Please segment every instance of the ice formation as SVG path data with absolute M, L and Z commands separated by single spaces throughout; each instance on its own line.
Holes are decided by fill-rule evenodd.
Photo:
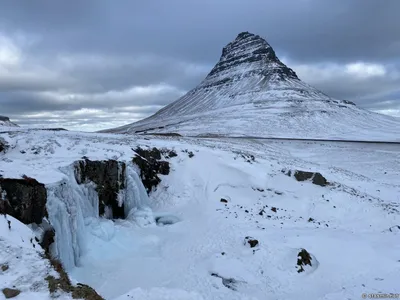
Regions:
M 86 247 L 87 235 L 93 232 L 88 230 L 88 226 L 92 224 L 94 219 L 103 218 L 112 218 L 112 211 L 108 208 L 103 216 L 99 216 L 99 201 L 96 186 L 93 182 L 78 184 L 76 178 L 79 172 L 76 172 L 77 164 L 73 164 L 60 170 L 67 176 L 63 181 L 47 186 L 48 193 L 47 208 L 50 222 L 54 228 L 56 233 L 55 242 L 52 246 L 51 252 L 63 263 L 65 269 L 67 270 L 80 265 L 79 259 L 84 252 Z M 148 206 L 148 196 L 143 185 L 133 167 L 128 165 L 126 169 L 125 184 L 126 188 L 120 191 L 117 200 L 120 206 L 124 205 L 125 218 L 134 221 L 140 225 L 147 225 L 155 222 L 151 210 Z M 113 230 L 109 228 L 112 222 L 101 222 L 98 224 L 104 224 L 106 232 Z

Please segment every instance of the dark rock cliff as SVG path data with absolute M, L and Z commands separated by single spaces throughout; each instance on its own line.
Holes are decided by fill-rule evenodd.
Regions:
M 4 214 L 8 214 L 25 224 L 29 224 L 34 223 L 39 224 L 42 222 L 43 218 L 47 216 L 46 206 L 47 196 L 45 185 L 32 178 L 26 177 L 21 179 L 0 178 L 0 213 Z
M 106 207 L 112 208 L 113 218 L 125 218 L 123 203 L 119 204 L 118 201 L 118 195 L 121 190 L 125 189 L 126 172 L 126 167 L 125 163 L 114 160 L 100 161 L 92 161 L 86 158 L 85 160 L 78 161 L 75 166 L 75 177 L 78 184 L 86 183 L 90 181 L 95 183 L 97 185 L 96 189 L 99 199 L 99 215 L 104 215 Z
M 148 193 L 149 193 L 162 181 L 157 174 L 165 175 L 169 175 L 170 169 L 169 162 L 162 160 L 162 151 L 156 148 L 148 149 L 143 149 L 138 147 L 133 151 L 137 152 L 132 161 L 139 167 L 140 171 L 140 178 Z M 172 157 L 176 156 L 176 153 L 172 151 L 167 151 L 166 156 L 168 157 Z

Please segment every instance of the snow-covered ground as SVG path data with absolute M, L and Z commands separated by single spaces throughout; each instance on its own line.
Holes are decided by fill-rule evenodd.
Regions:
M 80 258 L 80 265 L 69 270 L 70 277 L 75 281 L 89 284 L 106 299 L 201 299 L 205 300 L 218 299 L 322 299 L 326 300 L 349 299 L 360 299 L 363 293 L 398 293 L 400 273 L 399 213 L 400 209 L 400 145 L 230 139 L 161 138 L 140 136 L 30 130 L 0 134 L 11 145 L 6 154 L 0 154 L 0 176 L 19 178 L 23 173 L 51 186 L 67 177 L 60 169 L 85 156 L 91 159 L 114 159 L 130 161 L 137 146 L 165 147 L 176 150 L 178 156 L 169 159 L 171 170 L 147 200 L 155 218 L 162 217 L 170 225 L 145 224 L 134 219 L 113 221 L 100 218 L 86 218 L 83 232 L 86 237 L 86 246 Z M 0 225 L 0 246 L 4 249 L 18 250 L 20 261 L 11 254 L 1 257 L 0 263 L 10 263 L 10 268 L 4 274 L 0 272 L 0 288 L 15 284 L 22 292 L 17 299 L 47 299 L 42 289 L 34 290 L 34 281 L 50 272 L 31 245 L 23 246 L 8 237 L 9 230 L 4 221 Z M 295 169 L 320 172 L 332 185 L 321 187 L 308 182 L 299 182 L 281 172 L 285 169 Z M 310 253 L 312 266 L 305 266 L 305 272 L 297 273 L 297 255 L 303 247 Z M 25 241 L 32 234 L 27 227 L 15 221 Z M 249 235 L 260 243 L 254 249 L 244 242 Z M 33 277 L 31 287 L 21 279 Z M 192 151 L 194 156 L 190 158 L 187 151 Z M 32 276 L 33 269 L 38 273 Z

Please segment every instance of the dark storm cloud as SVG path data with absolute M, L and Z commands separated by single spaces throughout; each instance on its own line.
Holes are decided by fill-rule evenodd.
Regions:
M 255 0 L 197 1 L 175 0 L 168 1 L 92 0 L 79 1 L 22 0 L 18 1 L 1 1 L 0 9 L 0 112 L 18 117 L 23 122 L 22 114 L 68 112 L 68 124 L 91 123 L 75 116 L 72 112 L 87 109 L 98 109 L 97 115 L 117 117 L 116 111 L 126 109 L 132 114 L 122 115 L 119 121 L 127 123 L 154 112 L 200 82 L 220 57 L 222 48 L 242 31 L 250 31 L 265 37 L 275 49 L 279 57 L 284 57 L 303 79 L 333 96 L 356 101 L 360 105 L 376 110 L 398 107 L 400 61 L 398 55 L 400 51 L 400 19 L 397 15 L 400 10 L 400 0 L 351 0 L 347 1 L 293 0 L 277 1 Z M 347 66 L 359 62 L 378 65 L 384 69 L 384 74 L 366 77 L 346 71 Z M 133 115 L 141 106 L 152 107 L 148 112 Z M 95 123 L 99 120 L 87 112 Z M 392 97 L 389 103 L 386 97 Z

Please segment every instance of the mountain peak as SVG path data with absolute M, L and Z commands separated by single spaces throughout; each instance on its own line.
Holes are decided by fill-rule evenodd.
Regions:
M 266 40 L 258 35 L 253 34 L 249 32 L 242 32 L 237 35 L 236 39 L 229 43 L 224 47 L 219 61 L 208 75 L 205 81 L 214 81 L 215 84 L 228 83 L 238 77 L 259 75 L 264 76 L 269 81 L 276 81 L 290 79 L 298 79 L 298 78 L 295 72 L 280 61 L 274 50 Z M 215 80 L 216 77 L 223 77 L 222 81 L 221 80 Z M 229 77 L 225 76 L 228 71 L 232 75 Z

